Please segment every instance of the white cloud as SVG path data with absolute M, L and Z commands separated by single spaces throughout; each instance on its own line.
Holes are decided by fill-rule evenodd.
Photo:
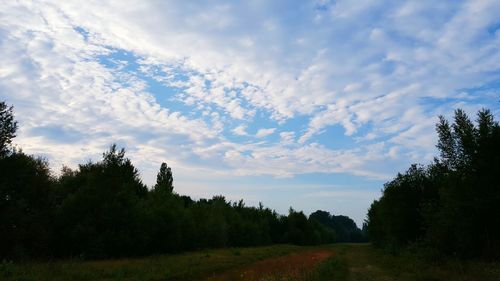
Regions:
M 236 127 L 231 131 L 236 135 L 243 136 L 245 136 L 249 134 L 246 131 L 246 126 L 244 125 L 240 125 Z
M 317 198 L 333 198 L 338 199 L 349 200 L 356 199 L 354 200 L 366 199 L 370 199 L 377 198 L 378 195 L 379 197 L 379 192 L 356 191 L 351 191 L 347 190 L 350 188 L 345 188 L 344 190 L 340 191 L 322 191 L 306 194 L 306 197 Z
M 498 1 L 466 1 L 464 3 L 434 3 L 433 1 L 409 1 L 389 4 L 383 1 L 338 1 L 323 10 L 315 9 L 315 3 L 304 2 L 302 7 L 290 10 L 294 17 L 283 17 L 281 4 L 272 2 L 234 4 L 185 5 L 181 3 L 130 1 L 125 5 L 119 1 L 5 1 L 0 4 L 0 87 L 2 98 L 14 104 L 21 128 L 17 141 L 28 152 L 45 154 L 61 163 L 79 163 L 89 156 L 96 157 L 111 142 L 119 142 L 130 148 L 130 155 L 139 162 L 142 159 L 173 162 L 181 174 L 193 170 L 213 171 L 216 174 L 291 176 L 302 173 L 349 173 L 372 178 L 385 178 L 410 161 L 402 155 L 414 151 L 412 161 L 426 161 L 434 151 L 434 121 L 437 114 L 449 114 L 455 105 L 467 107 L 471 111 L 484 106 L 497 107 L 498 93 L 491 91 L 489 98 L 478 101 L 480 94 L 457 95 L 500 78 L 500 36 L 491 29 L 497 21 Z M 334 148 L 318 144 L 317 136 L 338 124 L 344 128 L 344 137 L 360 140 L 356 149 Z M 260 128 L 255 137 L 261 138 L 281 130 L 279 142 L 230 143 L 224 132 L 247 136 L 245 125 L 255 121 Z M 139 65 L 139 71 L 126 72 L 133 63 L 118 62 L 116 68 L 107 67 L 99 60 L 116 50 L 129 51 Z M 140 70 L 163 85 L 176 89 L 161 99 L 152 95 Z M 160 103 L 160 100 L 179 101 L 192 110 L 184 110 Z M 142 160 L 140 169 L 150 176 L 157 167 Z M 57 126 L 68 136 L 65 142 L 60 132 L 56 138 L 49 130 Z M 292 127 L 289 124 L 301 118 L 309 121 Z M 256 116 L 271 118 L 264 121 L 256 121 Z
M 278 135 L 280 135 L 280 143 L 284 145 L 290 144 L 294 144 L 295 142 L 295 132 L 291 131 L 286 131 L 288 132 L 282 132 Z
M 275 132 L 276 128 L 263 128 L 258 130 L 255 136 L 258 138 L 263 138 L 272 134 Z

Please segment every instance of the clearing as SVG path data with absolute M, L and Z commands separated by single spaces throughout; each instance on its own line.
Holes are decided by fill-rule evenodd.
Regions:
M 263 247 L 208 250 L 172 255 L 153 256 L 140 258 L 91 261 L 67 260 L 63 261 L 18 263 L 6 262 L 0 263 L 0 280 L 124 280 L 164 280 L 243 281 L 269 281 L 288 280 L 293 281 L 360 280 L 396 280 L 400 281 L 448 280 L 471 281 L 475 280 L 486 281 L 500 281 L 500 262 L 490 262 L 449 260 L 433 262 L 410 255 L 392 256 L 367 244 L 335 244 L 312 247 L 303 247 L 288 245 L 278 245 Z

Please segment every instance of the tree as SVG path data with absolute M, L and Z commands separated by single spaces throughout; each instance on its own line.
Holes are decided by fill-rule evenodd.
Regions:
M 451 127 L 449 123 L 444 116 L 439 116 L 439 121 L 436 126 L 436 130 L 438 134 L 439 139 L 438 140 L 437 148 L 439 149 L 442 163 L 448 168 L 451 169 L 455 168 L 457 163 L 456 147 L 456 143 L 452 133 Z
M 45 256 L 50 254 L 51 216 L 52 212 L 51 195 L 51 190 L 53 179 L 50 174 L 48 164 L 44 159 L 35 157 L 19 152 L 14 152 L 0 159 L 0 232 L 2 237 L 0 241 L 0 258 L 5 257 L 11 258 L 16 257 L 20 258 L 25 257 Z
M 357 226 L 355 222 L 350 218 L 346 216 L 338 215 L 339 216 L 331 215 L 329 212 L 318 210 L 316 212 L 312 213 L 309 217 L 310 220 L 314 220 L 326 227 L 330 228 L 335 232 L 336 236 L 336 242 L 359 242 L 363 241 L 363 236 L 361 230 Z
M 15 136 L 15 133 L 17 129 L 17 123 L 18 122 L 14 121 L 13 108 L 12 106 L 8 107 L 5 102 L 0 102 L 0 157 L 5 156 L 9 149 L 12 140 Z
M 367 230 L 374 245 L 392 246 L 396 249 L 414 243 L 421 243 L 440 252 L 468 257 L 499 257 L 500 247 L 500 185 L 500 127 L 489 110 L 484 109 L 478 112 L 477 125 L 476 127 L 462 109 L 455 110 L 454 122 L 450 124 L 444 117 L 440 116 L 436 129 L 439 137 L 437 147 L 441 155 L 433 163 L 425 167 L 414 165 L 404 174 L 398 174 L 396 178 L 385 184 L 382 197 L 371 205 L 367 219 Z
M 168 167 L 166 163 L 162 163 L 159 171 L 157 175 L 157 179 L 156 184 L 154 187 L 155 190 L 161 190 L 166 191 L 170 194 L 173 190 L 173 179 L 172 172 L 170 167 Z
M 56 213 L 56 220 L 57 234 L 60 235 L 56 247 L 61 255 L 82 255 L 88 257 L 100 257 L 121 256 L 139 254 L 143 251 L 147 236 L 144 232 L 141 201 L 147 196 L 147 188 L 140 180 L 138 170 L 134 167 L 129 159 L 125 157 L 125 149 L 117 150 L 116 145 L 112 145 L 109 151 L 104 153 L 102 162 L 80 165 L 76 172 L 67 172 L 63 175 L 65 180 L 61 182 L 61 189 L 68 191 L 68 196 L 63 199 Z
M 455 112 L 455 121 L 453 125 L 453 130 L 455 141 L 457 145 L 458 158 L 462 167 L 469 167 L 474 157 L 477 150 L 477 146 L 476 145 L 477 141 L 476 134 L 477 136 L 477 131 L 474 125 L 464 111 L 458 108 Z

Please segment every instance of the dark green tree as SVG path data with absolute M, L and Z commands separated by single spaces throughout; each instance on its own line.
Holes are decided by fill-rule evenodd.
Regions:
M 125 156 L 125 149 L 117 150 L 116 145 L 112 145 L 109 151 L 104 153 L 102 162 L 82 164 L 76 172 L 68 172 L 64 174 L 64 181 L 61 181 L 61 189 L 65 191 L 67 195 L 61 202 L 56 214 L 56 222 L 58 237 L 56 247 L 61 255 L 73 255 L 89 257 L 105 257 L 133 255 L 143 253 L 148 235 L 144 227 L 143 209 L 140 203 L 147 195 L 147 188 L 140 180 L 138 171 Z
M 399 248 L 415 243 L 432 248 L 442 253 L 459 255 L 463 257 L 499 257 L 500 243 L 500 184 L 500 127 L 489 110 L 483 109 L 478 114 L 476 126 L 462 110 L 456 110 L 452 125 L 441 115 L 436 128 L 439 137 L 437 147 L 441 155 L 433 163 L 425 167 L 414 165 L 406 172 L 385 184 L 382 197 L 372 204 L 368 212 L 366 229 L 374 244 Z
M 2 237 L 0 241 L 0 257 L 22 257 L 45 256 L 50 253 L 51 221 L 52 207 L 51 203 L 53 179 L 46 160 L 25 154 L 21 151 L 10 151 L 10 145 L 17 128 L 17 123 L 14 119 L 13 108 L 7 106 L 4 102 L 0 102 L 0 232 Z
M 7 153 L 11 144 L 12 140 L 15 136 L 17 128 L 17 123 L 14 119 L 13 110 L 12 106 L 8 107 L 5 102 L 1 101 L 0 104 L 0 157 L 4 157 Z
M 456 142 L 454 136 L 453 136 L 451 127 L 448 121 L 443 116 L 439 116 L 439 121 L 436 126 L 436 130 L 438 134 L 438 141 L 437 148 L 439 149 L 441 162 L 449 169 L 453 169 L 456 168 L 457 164 Z
M 51 251 L 50 241 L 52 232 L 51 221 L 53 210 L 51 197 L 53 180 L 46 161 L 20 152 L 14 152 L 0 159 L 0 237 L 0 256 L 18 258 L 41 257 L 49 255 Z
M 363 235 L 361 231 L 357 226 L 355 222 L 350 218 L 346 216 L 338 215 L 339 216 L 332 215 L 328 212 L 319 210 L 317 210 L 309 216 L 309 220 L 314 220 L 318 222 L 322 225 L 331 228 L 335 233 L 336 238 L 335 241 L 338 242 L 360 242 L 364 240 Z
M 154 187 L 155 190 L 160 190 L 165 191 L 171 193 L 173 190 L 173 179 L 172 172 L 170 167 L 168 167 L 166 163 L 162 163 L 159 171 L 157 175 L 157 178 L 156 183 Z

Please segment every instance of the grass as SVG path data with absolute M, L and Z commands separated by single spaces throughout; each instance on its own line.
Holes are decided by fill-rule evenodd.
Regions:
M 343 260 L 339 259 L 335 257 L 330 257 L 318 265 L 314 268 L 307 271 L 302 270 L 291 272 L 277 272 L 273 274 L 267 276 L 263 276 L 261 280 L 264 281 L 327 281 L 333 280 L 336 281 L 345 281 L 349 280 L 349 273 L 347 263 Z
M 165 255 L 140 258 L 93 261 L 82 261 L 74 260 L 38 263 L 26 263 L 22 264 L 5 262 L 0 264 L 0 280 L 4 281 L 55 280 L 72 280 L 76 281 L 83 280 L 189 280 L 197 280 L 237 267 L 264 259 L 304 250 L 305 248 L 289 245 L 277 245 L 267 247 L 237 248 L 210 250 L 205 250 L 174 255 Z
M 340 244 L 334 246 L 339 255 L 338 258 L 346 262 L 349 268 L 349 280 L 360 281 L 396 280 L 401 281 L 437 281 L 441 280 L 468 281 L 496 281 L 500 280 L 500 262 L 463 261 L 455 259 L 450 259 L 439 261 L 434 261 L 417 257 L 413 254 L 406 253 L 396 256 L 389 254 L 383 250 L 375 249 L 370 244 Z
M 370 244 L 337 244 L 323 247 L 325 249 L 332 250 L 335 254 L 308 271 L 284 272 L 277 272 L 261 279 L 267 281 L 389 281 L 446 281 L 450 280 L 457 281 L 500 281 L 500 262 L 463 261 L 455 259 L 436 261 L 423 259 L 408 253 L 397 256 L 392 255 L 382 250 L 374 249 Z
M 340 281 L 349 280 L 349 269 L 348 265 L 346 261 L 337 257 L 330 257 L 319 265 L 319 266 L 310 273 L 305 276 L 304 281 L 326 281 L 331 280 Z
M 312 266 L 295 270 L 282 270 L 278 269 L 257 279 L 263 281 L 325 281 L 329 280 L 342 281 L 348 280 L 359 281 L 397 280 L 402 281 L 431 281 L 446 280 L 469 281 L 475 280 L 486 281 L 500 280 L 500 264 L 496 262 L 464 261 L 450 259 L 437 262 L 423 259 L 410 254 L 394 256 L 383 251 L 375 249 L 368 244 L 337 244 L 318 247 L 302 247 L 286 245 L 279 245 L 267 247 L 247 248 L 238 248 L 218 250 L 209 250 L 173 255 L 154 256 L 142 258 L 95 261 L 63 261 L 43 263 L 0 263 L 0 280 L 8 281 L 13 280 L 203 280 L 209 277 L 218 276 L 221 272 L 262 264 L 261 261 L 276 257 L 304 251 L 324 250 L 331 251 L 333 255 Z M 248 280 L 243 278 L 237 280 Z

